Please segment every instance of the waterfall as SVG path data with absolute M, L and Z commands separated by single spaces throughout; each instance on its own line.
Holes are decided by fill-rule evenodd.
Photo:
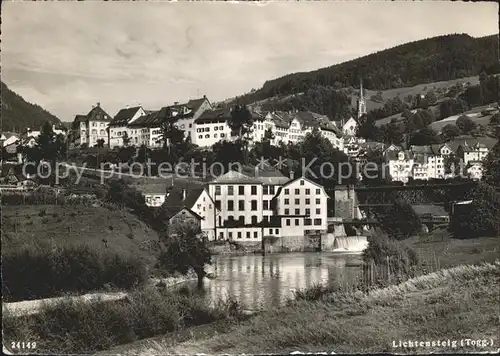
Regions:
M 367 237 L 365 236 L 336 236 L 334 243 L 334 251 L 358 252 L 361 252 L 367 248 L 368 244 Z

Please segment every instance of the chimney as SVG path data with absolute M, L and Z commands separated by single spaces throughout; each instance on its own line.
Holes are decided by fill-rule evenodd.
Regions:
M 179 105 L 179 102 L 176 101 L 175 103 L 174 101 L 174 105 Z
M 129 105 L 126 105 L 125 109 L 129 109 Z
M 203 99 L 206 99 L 207 98 L 205 94 L 203 95 Z
M 100 107 L 100 102 L 97 102 L 97 107 Z
M 184 201 L 186 198 L 186 189 L 184 188 L 182 188 L 182 200 Z
M 290 179 L 293 180 L 294 178 L 294 171 L 292 171 L 294 170 L 290 171 Z
M 259 169 L 258 165 L 254 167 L 254 175 L 255 177 L 259 177 Z

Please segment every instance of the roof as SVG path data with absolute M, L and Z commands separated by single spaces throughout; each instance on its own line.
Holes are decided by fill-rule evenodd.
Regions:
M 419 215 L 430 214 L 440 216 L 448 216 L 448 214 L 444 208 L 443 206 L 431 205 L 412 205 L 412 207 L 416 214 Z
M 148 112 L 147 114 L 140 117 L 128 125 L 132 127 L 161 127 L 163 123 L 174 118 L 171 116 L 172 110 L 168 107 L 162 107 L 160 110 Z
M 135 188 L 139 191 L 144 194 L 166 194 L 167 192 L 167 184 L 165 183 L 146 183 L 148 184 L 140 185 L 134 185 L 133 187 Z
M 386 159 L 389 160 L 398 160 L 400 152 L 403 152 L 404 154 L 404 159 L 407 160 L 414 158 L 414 154 L 410 151 L 408 150 L 404 150 L 406 151 L 388 151 L 386 155 Z
M 16 133 L 12 132 L 5 131 L 0 134 L 3 136 L 5 136 L 5 139 L 9 139 L 9 138 L 14 136 L 15 137 L 19 137 L 20 135 Z
M 280 171 L 272 167 L 261 168 L 260 166 L 252 167 L 254 166 L 243 166 L 243 174 L 258 179 L 262 184 L 267 185 L 282 185 L 289 181 L 289 177 L 284 176 Z
M 92 108 L 86 116 L 87 121 L 88 120 L 99 121 L 111 121 L 111 119 L 110 115 L 105 112 L 100 106 L 98 103 L 98 105 Z
M 217 109 L 207 110 L 202 113 L 194 122 L 198 124 L 213 121 L 225 121 L 231 117 L 231 109 L 229 108 L 219 108 Z
M 323 189 L 325 188 L 321 185 L 303 176 L 300 176 L 296 178 L 288 181 L 287 183 L 280 187 L 276 193 L 275 198 L 279 196 L 282 190 L 283 189 L 287 186 L 297 181 L 302 179 L 311 183 L 318 187 L 319 187 Z
M 187 195 L 185 200 L 181 202 L 181 205 L 189 209 L 192 209 L 194 205 L 200 196 L 205 190 L 205 188 L 203 187 L 198 187 L 193 189 L 187 194 Z
M 186 106 L 194 112 L 197 112 L 205 101 L 209 101 L 208 100 L 205 95 L 204 97 L 197 99 L 193 99 L 189 100 L 187 104 L 185 104 Z
M 221 176 L 220 176 L 209 183 L 210 184 L 262 184 L 262 182 L 258 179 L 254 177 L 251 177 L 237 171 L 231 171 Z
M 135 106 L 137 107 L 125 108 L 120 110 L 111 121 L 109 125 L 118 126 L 125 126 L 141 108 L 140 106 Z

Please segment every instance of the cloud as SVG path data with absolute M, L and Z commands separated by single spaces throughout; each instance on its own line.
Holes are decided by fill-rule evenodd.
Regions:
M 64 120 L 72 120 L 75 114 L 86 113 L 97 100 L 112 116 L 124 105 L 140 103 L 156 108 L 205 94 L 214 102 L 260 87 L 265 81 L 293 72 L 311 70 L 345 61 L 406 42 L 449 33 L 468 33 L 474 36 L 483 36 L 497 32 L 496 3 L 410 2 L 278 2 L 263 4 L 192 2 L 9 2 L 3 4 L 2 43 L 2 81 L 30 101 L 38 103 Z

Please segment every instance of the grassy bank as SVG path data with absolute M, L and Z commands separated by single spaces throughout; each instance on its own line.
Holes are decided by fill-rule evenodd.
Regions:
M 460 266 L 418 277 L 388 288 L 374 290 L 369 293 L 355 292 L 344 293 L 336 292 L 320 296 L 318 300 L 298 300 L 286 306 L 261 314 L 223 334 L 207 337 L 199 336 L 175 346 L 160 342 L 141 344 L 138 348 L 131 347 L 123 354 L 192 354 L 200 352 L 209 353 L 248 353 L 306 351 L 333 351 L 337 353 L 420 352 L 465 352 L 495 350 L 498 346 L 482 349 L 471 347 L 440 347 L 417 349 L 393 348 L 393 341 L 406 340 L 437 340 L 446 339 L 459 340 L 464 338 L 493 340 L 495 346 L 499 341 L 498 331 L 499 325 L 498 314 L 500 279 L 500 261 L 490 264 Z
M 70 293 L 78 294 L 113 289 L 128 290 L 144 283 L 153 269 L 158 253 L 158 236 L 152 229 L 125 210 L 111 209 L 99 207 L 42 205 L 2 206 L 2 259 L 3 297 L 6 302 L 54 297 Z
M 11 341 L 26 340 L 37 343 L 34 352 L 47 354 L 58 353 L 90 353 L 108 349 L 117 345 L 174 331 L 181 331 L 191 327 L 224 320 L 226 324 L 231 323 L 243 317 L 240 311 L 238 304 L 231 300 L 220 301 L 213 307 L 208 306 L 204 300 L 197 296 L 190 294 L 176 294 L 172 292 L 146 291 L 135 291 L 126 300 L 120 301 L 100 303 L 90 303 L 67 301 L 51 306 L 47 306 L 37 315 L 18 317 L 4 314 L 3 321 L 4 345 L 10 345 Z

